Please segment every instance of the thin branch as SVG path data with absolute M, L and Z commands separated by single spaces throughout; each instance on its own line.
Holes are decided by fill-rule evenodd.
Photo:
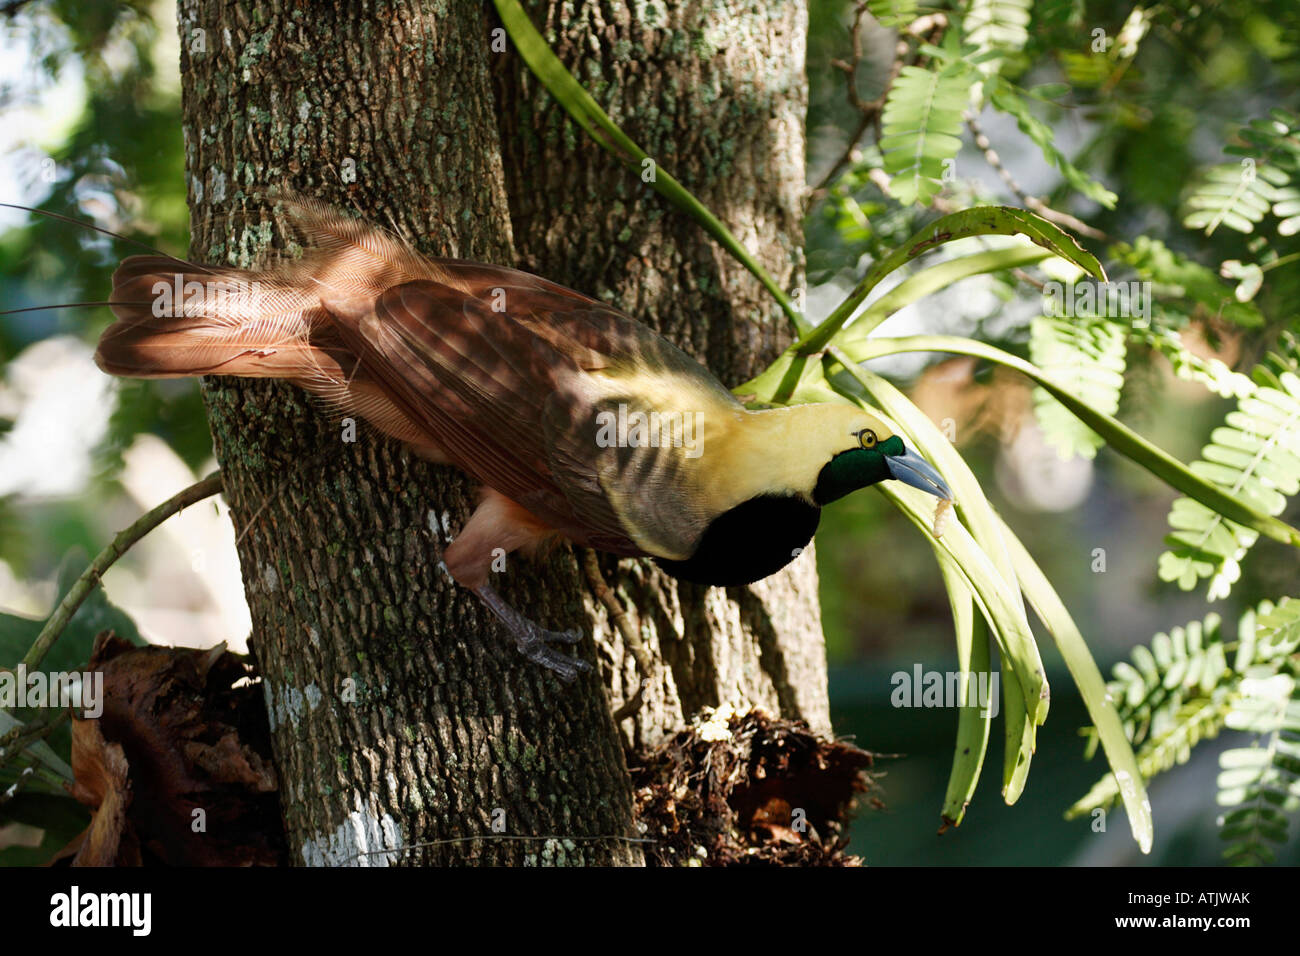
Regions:
M 641 708 L 647 683 L 654 671 L 653 663 L 646 647 L 629 618 L 627 611 L 621 604 L 602 574 L 596 552 L 585 548 L 582 562 L 584 571 L 595 597 L 606 609 L 612 626 L 616 628 L 635 659 L 640 678 L 635 693 L 613 715 L 616 723 L 634 714 Z
M 56 608 L 21 663 L 30 668 L 38 667 L 80 606 L 98 583 L 105 572 L 133 545 L 168 518 L 185 507 L 222 491 L 222 474 L 215 472 L 195 484 L 190 486 L 150 511 L 116 536 L 81 575 Z
M 859 122 L 840 157 L 828 172 L 809 193 L 809 200 L 814 203 L 824 197 L 830 186 L 855 159 L 859 143 L 869 128 L 875 126 L 875 138 L 879 140 L 881 133 L 881 118 L 887 96 L 904 66 L 917 64 L 921 57 L 919 50 L 912 51 L 907 37 L 935 42 L 937 38 L 926 34 L 940 33 L 947 25 L 947 18 L 941 13 L 920 17 L 900 32 L 889 74 L 878 97 L 870 101 L 863 101 L 857 91 L 857 72 L 863 56 L 860 28 L 864 16 L 868 11 L 867 4 L 860 2 L 857 6 L 851 31 L 852 43 L 852 55 L 850 61 L 832 60 L 831 64 L 846 74 L 846 93 L 849 103 L 860 115 Z
M 53 717 L 36 721 L 29 724 L 19 724 L 0 736 L 0 767 L 6 766 L 10 760 L 24 752 L 30 745 L 44 739 L 70 717 L 71 710 L 66 708 L 56 713 Z
M 14 798 L 33 777 L 35 773 L 35 766 L 28 766 L 22 770 L 12 784 L 7 788 L 0 792 L 0 808 Z
M 1110 241 L 1106 233 L 1067 213 L 1061 212 L 1048 206 L 1040 199 L 1030 195 L 1021 187 L 1004 166 L 975 116 L 967 114 L 966 123 L 974 137 L 975 145 L 980 149 L 989 165 L 993 168 L 1008 187 L 1024 206 L 1044 218 L 1057 224 L 1094 239 Z

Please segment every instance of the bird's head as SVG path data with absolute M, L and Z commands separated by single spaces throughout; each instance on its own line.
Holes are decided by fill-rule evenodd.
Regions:
M 723 422 L 704 440 L 704 472 L 713 485 L 704 497 L 710 502 L 727 502 L 719 512 L 759 496 L 792 495 L 820 508 L 854 491 L 888 479 L 899 480 L 948 501 L 953 497 L 942 477 L 879 418 L 847 404 L 818 402 L 742 413 L 741 429 Z
M 887 479 L 898 480 L 942 499 L 951 500 L 951 492 L 941 476 L 927 461 L 906 446 L 902 438 L 892 432 L 886 424 L 873 415 L 848 407 L 822 406 L 826 411 L 819 430 L 824 456 L 829 456 L 820 467 L 811 497 L 818 506 L 823 506 L 857 490 Z

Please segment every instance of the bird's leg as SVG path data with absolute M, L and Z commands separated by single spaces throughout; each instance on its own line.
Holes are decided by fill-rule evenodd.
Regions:
M 498 560 L 504 563 L 495 570 L 502 571 L 506 557 L 519 549 L 533 547 L 553 536 L 554 532 L 521 506 L 489 488 L 484 490 L 478 507 L 443 555 L 444 564 L 453 578 L 460 584 L 473 590 L 509 631 L 519 649 L 527 658 L 552 670 L 561 680 L 570 681 L 591 668 L 587 662 L 561 654 L 549 644 L 554 643 L 574 644 L 582 639 L 581 632 L 574 630 L 559 632 L 544 629 L 510 606 L 489 583 L 489 574 Z
M 511 633 L 520 652 L 530 660 L 552 670 L 562 681 L 571 682 L 581 673 L 591 670 L 587 661 L 561 654 L 550 646 L 550 642 L 575 644 L 581 641 L 583 635 L 578 629 L 572 629 L 560 632 L 544 629 L 508 605 L 490 585 L 486 584 L 474 590 Z

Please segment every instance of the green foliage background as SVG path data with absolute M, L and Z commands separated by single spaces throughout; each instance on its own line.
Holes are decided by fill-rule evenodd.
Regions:
M 872 0 L 869 15 L 847 0 L 812 0 L 809 36 L 809 210 L 806 225 L 811 313 L 839 302 L 864 271 L 937 214 L 983 201 L 1021 204 L 962 121 L 963 106 L 975 113 L 1015 186 L 1087 225 L 1086 243 L 1116 277 L 1152 281 L 1159 303 L 1148 330 L 1117 329 L 1102 318 L 1082 335 L 1042 317 L 1040 290 L 1009 270 L 968 280 L 920 308 L 923 331 L 971 336 L 1074 375 L 1097 403 L 1182 460 L 1220 463 L 1234 436 L 1221 433 L 1252 387 L 1278 391 L 1298 354 L 1284 333 L 1300 333 L 1297 216 L 1300 150 L 1270 110 L 1300 111 L 1300 14 L 1293 0 L 1153 5 L 1075 0 L 992 0 L 930 5 Z M 868 748 L 898 756 L 882 760 L 887 811 L 863 815 L 852 847 L 873 862 L 923 864 L 1079 862 L 1217 864 L 1223 850 L 1214 825 L 1219 753 L 1250 739 L 1230 724 L 1152 786 L 1159 838 L 1153 855 L 1140 859 L 1118 814 L 1103 833 L 1061 814 L 1098 780 L 1101 763 L 1082 761 L 1087 720 L 1054 654 L 1045 655 L 1056 693 L 1025 798 L 1009 809 L 998 800 L 996 773 L 986 772 L 964 825 L 934 838 L 956 721 L 952 710 L 893 708 L 891 675 L 899 669 L 954 670 L 951 610 L 930 550 L 900 512 L 857 494 L 827 512 L 818 541 L 835 726 Z M 1005 480 L 1008 413 L 962 417 L 954 438 L 999 510 L 1055 583 L 1106 671 L 1153 637 L 1214 613 L 1233 623 L 1265 602 L 1300 593 L 1295 550 L 1269 540 L 1252 542 L 1235 580 L 1214 586 L 1244 540 L 1217 536 L 1219 554 L 1162 552 L 1177 494 L 1105 449 L 1050 398 L 972 364 L 960 394 L 985 409 L 1033 408 L 1056 449 L 1096 456 L 1094 482 L 1082 505 L 1063 511 L 1038 511 Z M 80 72 L 85 104 L 59 141 L 14 158 L 23 180 L 0 198 L 85 218 L 180 255 L 186 250 L 187 220 L 171 5 L 164 3 L 85 4 L 32 0 L 8 19 L 10 41 L 27 46 L 47 77 Z M 0 499 L 0 557 L 23 580 L 51 579 L 74 548 L 95 552 L 111 536 L 121 452 L 141 432 L 157 434 L 194 468 L 210 455 L 210 442 L 193 382 L 123 384 L 91 485 L 74 500 Z M 122 246 L 56 222 L 38 219 L 0 235 L 4 308 L 101 298 Z M 0 316 L 0 374 L 25 347 L 70 332 L 90 343 L 109 319 L 105 309 Z M 1176 344 L 1193 330 L 1247 375 L 1259 365 L 1275 377 L 1254 384 Z M 890 83 L 898 29 L 929 13 L 946 19 L 911 43 L 914 56 Z M 31 641 L 31 623 L 0 618 L 0 663 L 17 658 Z M 888 368 L 892 380 L 909 387 L 941 356 Z M 982 103 L 962 104 L 972 69 L 987 76 Z M 1259 175 L 1239 190 L 1242 156 L 1259 156 Z M 65 636 L 60 652 L 86 650 L 92 629 Z M 866 103 L 881 109 L 850 152 Z M 845 86 L 855 21 L 862 54 Z M 1294 824 L 1282 861 L 1300 862 Z M 1196 390 L 1172 378 L 1170 359 L 1185 379 L 1211 386 Z M 1296 507 L 1281 499 L 1282 517 L 1295 524 Z M 1095 571 L 1096 548 L 1106 553 L 1106 571 Z

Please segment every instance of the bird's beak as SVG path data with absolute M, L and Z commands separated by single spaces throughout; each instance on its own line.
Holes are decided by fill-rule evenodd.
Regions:
M 944 500 L 952 500 L 951 491 L 937 471 L 924 459 L 910 449 L 906 449 L 902 455 L 887 456 L 885 460 L 892 478 L 896 479 Z

